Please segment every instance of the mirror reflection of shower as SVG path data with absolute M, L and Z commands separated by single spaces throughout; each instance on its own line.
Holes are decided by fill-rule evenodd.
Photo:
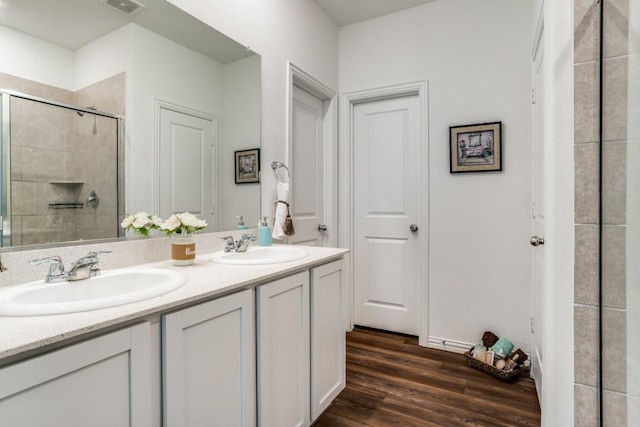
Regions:
M 118 237 L 118 150 L 123 118 L 100 110 L 88 95 L 78 96 L 80 103 L 74 105 L 21 93 L 0 89 L 3 106 L 0 117 L 2 157 L 2 246 L 15 246 Z M 91 194 L 100 194 L 100 203 L 90 203 Z

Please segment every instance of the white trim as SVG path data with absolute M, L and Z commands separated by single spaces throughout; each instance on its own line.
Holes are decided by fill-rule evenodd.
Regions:
M 346 93 L 341 96 L 340 115 L 341 131 L 338 157 L 340 160 L 338 174 L 341 191 L 339 198 L 339 204 L 342 208 L 339 214 L 339 223 L 338 227 L 340 231 L 338 246 L 345 248 L 353 248 L 353 179 L 353 109 L 356 104 L 372 101 L 410 96 L 418 96 L 420 107 L 420 130 L 422 165 L 429 165 L 428 98 L 428 80 L 420 81 Z M 428 347 L 428 292 L 429 228 L 429 170 L 422 174 L 423 189 L 420 224 L 421 224 L 420 245 L 421 258 L 427 261 L 421 264 L 420 311 L 420 324 L 419 345 Z M 349 257 L 349 264 L 348 269 L 350 273 L 347 279 L 350 287 L 350 327 L 353 328 L 354 294 L 353 281 L 353 257 Z
M 152 199 L 152 205 L 154 208 L 154 212 L 159 213 L 160 209 L 159 195 L 160 191 L 160 168 L 159 163 L 161 115 L 161 110 L 164 109 L 184 114 L 211 121 L 213 125 L 213 137 L 212 164 L 216 173 L 214 185 L 212 187 L 212 202 L 214 206 L 214 224 L 208 224 L 211 229 L 217 230 L 220 216 L 220 210 L 218 197 L 219 191 L 218 187 L 220 184 L 217 179 L 217 175 L 220 169 L 218 162 L 219 130 L 218 118 L 213 114 L 170 102 L 158 99 L 154 99 L 154 105 L 153 109 L 154 117 L 152 149 L 152 172 L 154 177 Z
M 338 148 L 337 143 L 338 139 L 337 120 L 338 116 L 336 92 L 293 63 L 288 61 L 287 128 L 286 161 L 288 165 L 292 164 L 293 125 L 292 121 L 293 107 L 293 87 L 295 86 L 306 91 L 323 101 L 325 110 L 323 121 L 323 142 L 324 158 L 323 185 L 324 191 L 323 202 L 323 220 L 329 231 L 324 241 L 325 245 L 334 247 L 338 245 L 338 182 L 335 178 L 335 171 L 338 166 Z
M 544 12 L 545 92 L 545 122 L 544 136 L 550 148 L 545 155 L 547 215 L 545 226 L 545 284 L 542 303 L 545 308 L 542 321 L 543 334 L 544 364 L 541 410 L 542 426 L 574 426 L 574 342 L 573 319 L 574 214 L 573 103 L 573 49 L 574 43 L 573 2 L 555 1 L 544 1 Z
M 476 344 L 475 343 L 471 343 L 459 341 L 438 337 L 429 336 L 427 342 L 427 347 L 461 354 L 467 351 Z

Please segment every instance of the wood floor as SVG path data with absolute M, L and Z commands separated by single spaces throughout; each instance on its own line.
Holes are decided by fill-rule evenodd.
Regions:
M 513 383 L 504 383 L 468 366 L 463 355 L 417 346 L 417 338 L 364 329 L 357 329 L 347 334 L 347 386 L 330 407 L 314 425 L 315 427 L 390 426 L 540 426 L 540 410 L 533 381 L 524 375 Z

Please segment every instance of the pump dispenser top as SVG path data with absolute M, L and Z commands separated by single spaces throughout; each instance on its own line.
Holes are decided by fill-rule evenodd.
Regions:
M 239 219 L 237 227 L 238 230 L 244 230 L 248 229 L 248 226 L 246 226 L 243 220 L 243 216 L 236 216 L 236 218 L 240 218 Z
M 259 221 L 258 238 L 258 242 L 259 246 L 272 246 L 272 239 L 271 230 L 268 224 L 268 218 L 270 217 L 265 216 Z

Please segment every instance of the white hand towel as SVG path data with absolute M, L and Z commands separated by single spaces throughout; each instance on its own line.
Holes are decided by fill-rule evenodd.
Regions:
M 282 203 L 277 203 L 275 215 L 274 225 L 272 235 L 273 239 L 282 239 L 286 237 L 284 233 L 284 225 L 286 218 L 288 209 L 286 204 Z M 290 187 L 288 182 L 278 182 L 277 187 L 277 195 L 279 200 L 289 203 L 289 199 Z

